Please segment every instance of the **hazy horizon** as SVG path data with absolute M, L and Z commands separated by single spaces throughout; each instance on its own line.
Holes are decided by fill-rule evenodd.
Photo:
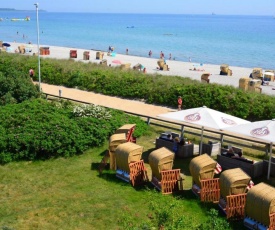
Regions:
M 97 0 L 89 1 L 91 0 L 78 0 L 77 2 L 72 0 L 67 0 L 66 3 L 57 1 L 52 3 L 47 0 L 39 0 L 39 9 L 49 12 L 57 12 L 64 13 L 68 12 L 72 13 L 76 12 L 77 13 L 121 13 L 128 14 L 126 13 L 143 14 L 184 14 L 193 15 L 204 14 L 231 15 L 245 15 L 266 16 L 275 15 L 275 0 L 264 0 L 260 1 L 256 0 L 225 0 L 221 1 L 213 0 L 187 0 L 183 1 L 175 0 L 171 0 L 168 2 L 153 0 L 148 1 L 146 0 L 140 0 L 138 1 L 134 0 L 130 2 L 125 0 L 119 0 L 108 2 L 104 2 Z M 22 11 L 36 10 L 34 4 L 37 1 L 29 0 L 10 0 L 5 2 L 1 3 L 1 8 L 11 8 Z

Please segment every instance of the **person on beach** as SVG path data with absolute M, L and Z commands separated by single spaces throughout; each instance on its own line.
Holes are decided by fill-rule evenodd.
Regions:
M 150 50 L 148 55 L 149 55 L 150 58 L 152 55 L 152 51 Z
M 178 105 L 178 110 L 180 111 L 182 108 L 182 98 L 183 97 L 179 96 L 177 101 Z
M 145 75 L 147 71 L 146 68 L 143 68 L 143 72 Z
M 126 55 L 128 55 L 128 48 L 126 48 Z
M 173 59 L 172 58 L 172 54 L 170 52 L 169 56 L 169 60 Z
M 161 50 L 160 57 L 162 59 L 164 59 L 164 54 Z

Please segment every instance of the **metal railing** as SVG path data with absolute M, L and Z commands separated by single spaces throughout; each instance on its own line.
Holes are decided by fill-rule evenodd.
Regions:
M 204 137 L 213 140 L 217 140 L 223 143 L 229 143 L 232 145 L 236 145 L 241 147 L 250 148 L 254 150 L 264 151 L 267 156 L 269 149 L 269 143 L 260 140 L 242 136 L 237 136 L 223 131 L 219 131 L 211 129 L 204 127 Z M 152 124 L 164 128 L 171 129 L 179 131 L 183 136 L 185 133 L 196 136 L 200 136 L 201 127 L 189 123 L 181 122 L 176 122 L 164 120 L 159 118 L 153 117 L 146 115 L 132 112 L 122 111 L 130 115 L 137 116 L 145 120 L 148 125 Z M 62 92 L 63 91 L 59 90 L 59 96 L 53 94 L 43 93 L 46 97 L 46 99 L 51 100 L 55 98 L 58 99 L 67 100 L 79 103 L 86 104 L 92 104 L 87 102 L 73 99 L 72 98 L 62 97 Z M 186 130 L 187 127 L 190 130 Z M 215 134 L 215 136 L 212 135 Z M 211 133 L 209 134 L 206 133 Z

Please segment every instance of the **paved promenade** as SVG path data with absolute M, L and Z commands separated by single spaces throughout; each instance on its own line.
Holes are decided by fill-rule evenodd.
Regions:
M 175 101 L 174 108 L 163 107 L 145 103 L 140 101 L 133 100 L 123 99 L 117 97 L 113 97 L 80 90 L 72 88 L 67 88 L 62 86 L 58 86 L 41 83 L 41 87 L 43 92 L 47 94 L 51 94 L 59 97 L 59 90 L 61 90 L 61 96 L 63 97 L 94 104 L 114 109 L 122 110 L 124 111 L 146 116 L 155 117 L 160 114 L 175 111 L 177 105 Z

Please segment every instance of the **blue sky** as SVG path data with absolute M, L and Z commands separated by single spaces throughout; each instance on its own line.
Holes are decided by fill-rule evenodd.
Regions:
M 167 1 L 161 0 L 104 0 L 106 1 L 98 0 L 40 0 L 36 1 L 30 0 L 11 0 L 7 1 L 1 1 L 0 8 L 13 8 L 21 10 L 26 10 L 35 9 L 34 3 L 39 2 L 39 8 L 52 12 L 85 12 L 108 13 L 152 13 L 185 14 L 210 14 L 213 12 L 217 14 L 252 15 L 275 15 L 275 0 L 169 0 Z

